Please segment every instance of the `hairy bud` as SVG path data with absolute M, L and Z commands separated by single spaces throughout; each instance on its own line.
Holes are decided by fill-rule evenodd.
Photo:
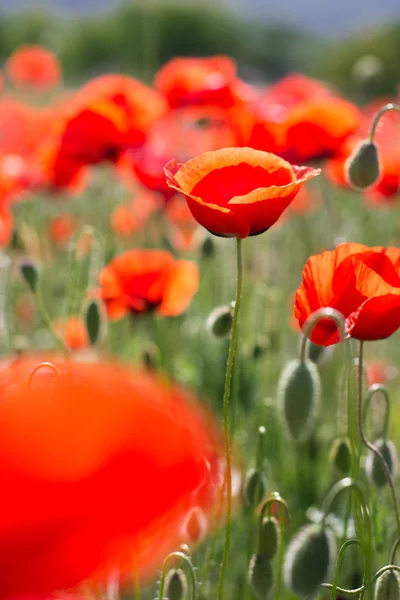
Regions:
M 187 579 L 185 574 L 182 569 L 171 569 L 167 574 L 166 578 L 165 589 L 165 596 L 170 600 L 182 600 L 186 597 L 188 588 Z
M 274 517 L 264 517 L 261 524 L 260 528 L 259 539 L 259 552 L 265 555 L 268 559 L 272 560 L 276 554 L 279 544 L 279 525 L 277 519 Z
M 268 558 L 265 554 L 260 553 L 256 553 L 251 558 L 248 571 L 248 578 L 250 586 L 257 600 L 267 600 L 273 588 L 273 572 L 270 560 Z
M 374 142 L 362 141 L 355 149 L 346 162 L 345 168 L 346 178 L 349 184 L 355 189 L 360 190 L 364 190 L 372 186 L 379 179 L 380 173 L 380 168 L 377 147 Z
M 333 443 L 330 453 L 330 460 L 335 469 L 341 474 L 344 475 L 348 474 L 350 472 L 352 460 L 352 456 L 350 444 L 348 438 L 337 438 Z
M 381 459 L 373 452 L 370 450 L 366 459 L 365 468 L 368 479 L 378 487 L 384 487 L 387 483 L 387 478 Z M 392 441 L 379 439 L 373 443 L 382 455 L 388 467 L 391 476 L 393 477 L 396 471 L 397 463 L 397 451 Z
M 20 262 L 19 266 L 19 270 L 24 280 L 30 289 L 32 293 L 36 293 L 39 279 L 39 275 L 38 268 L 34 261 L 30 259 L 27 259 Z
M 226 337 L 230 332 L 232 327 L 233 319 L 233 313 L 231 307 L 227 306 L 221 306 L 215 308 L 210 314 L 207 320 L 207 328 L 213 333 L 215 337 L 219 338 Z
M 374 595 L 374 600 L 398 600 L 400 597 L 400 580 L 398 571 L 387 570 L 379 577 L 376 583 Z
M 308 438 L 313 428 L 319 405 L 320 387 L 320 377 L 316 366 L 310 359 L 303 362 L 299 360 L 293 360 L 288 363 L 281 374 L 278 384 L 278 406 L 283 424 L 290 438 L 296 441 L 303 441 Z
M 244 482 L 243 487 L 243 494 L 245 503 L 249 507 L 254 507 L 258 505 L 261 501 L 265 494 L 267 483 L 266 479 L 263 473 L 257 470 L 252 469 L 247 472 Z

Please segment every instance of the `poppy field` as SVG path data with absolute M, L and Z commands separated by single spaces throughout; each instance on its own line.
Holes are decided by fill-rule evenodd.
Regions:
M 377 97 L 363 104 L 352 102 L 327 82 L 293 72 L 268 85 L 255 85 L 240 79 L 235 61 L 227 56 L 170 59 L 148 83 L 126 74 L 104 73 L 71 88 L 63 79 L 63 67 L 55 54 L 42 45 L 18 47 L 0 67 L 0 408 L 0 600 L 116 600 L 290 600 L 310 598 L 400 599 L 400 569 L 397 552 L 400 536 L 400 492 L 396 471 L 400 432 L 399 404 L 400 252 L 400 106 L 397 97 Z

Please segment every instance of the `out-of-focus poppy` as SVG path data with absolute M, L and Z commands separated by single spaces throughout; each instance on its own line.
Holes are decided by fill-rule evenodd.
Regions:
M 24 326 L 28 326 L 32 324 L 34 320 L 36 312 L 36 305 L 31 293 L 23 293 L 18 296 L 15 301 L 15 313 L 18 320 L 20 324 Z
M 138 230 L 143 228 L 153 213 L 155 213 L 162 205 L 162 200 L 158 195 L 150 191 L 142 189 L 137 189 L 134 197 L 128 203 L 117 206 L 112 213 L 110 221 L 112 230 L 122 238 L 128 237 Z
M 138 180 L 147 188 L 161 193 L 167 202 L 176 193 L 167 184 L 164 172 L 164 165 L 174 157 L 183 162 L 210 150 L 236 145 L 236 136 L 226 112 L 218 107 L 208 107 L 188 106 L 178 110 L 172 111 L 154 124 L 150 130 L 145 144 L 141 147 L 130 153 L 132 158 L 132 168 Z
M 400 192 L 400 164 L 399 115 L 394 112 L 388 112 L 381 117 L 374 139 L 378 149 L 380 172 L 380 176 L 377 182 L 365 192 L 365 199 L 372 204 L 390 203 Z M 346 175 L 346 161 L 358 144 L 368 136 L 374 114 L 387 103 L 385 98 L 379 101 L 375 101 L 363 109 L 363 119 L 358 131 L 344 142 L 334 157 L 326 162 L 326 173 L 333 182 L 340 186 L 349 187 Z
M 89 340 L 86 327 L 81 317 L 74 315 L 72 315 L 65 321 L 61 319 L 55 323 L 55 330 L 59 337 L 63 339 L 67 347 L 71 350 L 81 350 L 87 348 L 89 345 Z
M 14 86 L 18 87 L 35 89 L 40 90 L 48 90 L 54 87 L 60 82 L 61 76 L 61 69 L 59 61 L 53 52 L 46 48 L 38 45 L 22 45 L 6 60 L 6 70 L 7 74 Z
M 51 219 L 49 225 L 49 235 L 52 241 L 57 245 L 61 246 L 65 246 L 72 238 L 77 228 L 77 222 L 75 218 L 71 215 L 67 214 L 63 214 L 58 216 Z
M 0 70 L 0 93 L 2 92 L 4 84 L 4 78 L 2 73 Z
M 173 58 L 160 69 L 155 77 L 155 87 L 164 94 L 171 108 L 178 108 L 189 105 L 216 105 L 225 107 L 232 104 L 233 92 L 236 82 L 236 66 L 233 60 L 225 56 L 214 56 L 201 58 L 179 57 Z
M 323 307 L 331 307 L 342 313 L 345 317 L 346 337 L 352 337 L 361 340 L 375 340 L 387 338 L 400 327 L 400 250 L 396 248 L 369 247 L 355 243 L 346 243 L 338 245 L 334 251 L 327 251 L 309 258 L 304 268 L 302 282 L 296 293 L 294 311 L 301 328 L 312 313 Z M 320 345 L 330 345 L 339 341 L 337 326 L 330 320 L 323 319 L 311 332 L 311 340 Z
M 100 294 L 106 306 L 108 314 L 111 319 L 121 318 L 129 313 L 137 314 L 155 311 L 162 316 L 177 316 L 186 310 L 198 288 L 199 278 L 197 264 L 191 261 L 181 260 L 175 260 L 171 254 L 166 251 L 156 250 L 130 250 L 116 257 L 112 262 L 101 271 L 99 278 L 101 286 Z
M 334 94 L 332 90 L 319 81 L 297 74 L 291 74 L 268 88 L 261 96 L 259 100 L 248 105 L 243 111 L 248 113 L 248 134 L 247 145 L 259 149 L 273 152 L 292 162 L 301 162 L 333 155 L 341 146 L 346 138 L 360 126 L 361 114 L 357 107 Z
M 165 170 L 168 184 L 174 189 L 184 194 L 194 218 L 209 231 L 219 236 L 244 238 L 250 235 L 257 235 L 269 229 L 278 219 L 294 198 L 306 181 L 318 175 L 321 171 L 306 167 L 293 166 L 277 156 L 248 148 L 225 148 L 220 150 L 208 152 L 181 165 L 172 160 L 166 165 Z
M 396 366 L 388 362 L 377 359 L 368 359 L 365 366 L 368 385 L 370 388 L 373 385 L 385 385 L 392 380 L 396 379 L 398 376 L 398 370 Z
M 41 595 L 75 587 L 82 582 L 103 582 L 113 572 L 119 572 L 122 582 L 135 574 L 148 577 L 180 540 L 180 526 L 187 512 L 197 504 L 208 512 L 217 495 L 216 482 L 220 449 L 219 436 L 209 416 L 197 407 L 186 392 L 146 373 L 111 363 L 79 363 L 54 359 L 52 367 L 37 366 L 40 359 L 26 355 L 21 358 L 2 362 L 0 366 L 0 440 L 1 448 L 0 477 L 7 491 L 0 498 L 0 586 L 2 598 Z

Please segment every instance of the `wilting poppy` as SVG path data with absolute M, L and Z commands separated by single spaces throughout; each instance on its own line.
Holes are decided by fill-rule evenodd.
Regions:
M 306 181 L 318 175 L 321 170 L 308 167 L 293 166 L 277 156 L 248 148 L 224 148 L 220 150 L 207 152 L 200 156 L 189 161 L 182 165 L 173 160 L 166 165 L 165 172 L 169 186 L 184 194 L 194 218 L 209 231 L 219 236 L 244 238 L 250 235 L 257 235 L 269 229 L 278 219 L 294 198 Z
M 100 584 L 115 570 L 123 580 L 134 575 L 147 576 L 179 542 L 181 524 L 189 509 L 199 504 L 207 513 L 218 492 L 215 488 L 220 450 L 219 435 L 210 419 L 192 400 L 186 392 L 147 373 L 110 363 L 76 363 L 57 359 L 49 366 L 38 367 L 38 358 L 24 357 L 0 363 L 0 384 L 2 399 L 0 406 L 0 477 L 5 490 L 0 499 L 0 586 L 2 598 L 40 594 L 48 596 L 53 592 L 74 587 L 87 580 Z
M 346 243 L 338 245 L 334 251 L 327 251 L 309 258 L 304 268 L 302 282 L 296 293 L 294 311 L 301 328 L 312 313 L 323 307 L 331 307 L 342 313 L 345 317 L 346 337 L 352 337 L 361 340 L 375 340 L 390 337 L 400 326 L 400 249 L 395 248 L 369 247 L 355 243 Z M 340 341 L 337 327 L 332 321 L 324 320 L 312 330 L 311 340 L 320 345 L 329 345 Z
M 169 252 L 160 250 L 130 250 L 116 257 L 113 261 L 101 271 L 99 278 L 101 286 L 100 294 L 106 306 L 108 314 L 111 319 L 121 318 L 129 313 L 137 314 L 154 311 L 163 316 L 177 316 L 186 310 L 198 288 L 199 278 L 197 264 L 191 261 L 181 260 L 175 260 Z
M 39 90 L 47 90 L 52 88 L 58 84 L 61 78 L 61 69 L 59 61 L 52 51 L 44 47 L 37 45 L 23 45 L 18 48 L 8 59 L 6 63 L 6 69 L 8 77 L 16 87 L 27 87 Z
M 212 56 L 199 58 L 183 57 L 177 57 L 172 59 L 159 70 L 155 77 L 155 87 L 164 94 L 172 108 L 178 108 L 189 105 L 210 105 L 227 106 L 232 105 L 233 91 L 236 81 L 236 66 L 233 60 L 224 56 Z
M 55 325 L 55 330 L 59 336 L 63 339 L 67 347 L 71 350 L 81 350 L 87 348 L 89 345 L 89 339 L 86 327 L 81 316 L 72 315 L 65 320 L 58 320 Z

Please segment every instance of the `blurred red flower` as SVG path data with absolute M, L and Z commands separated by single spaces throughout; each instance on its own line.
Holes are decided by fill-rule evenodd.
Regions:
M 57 245 L 61 246 L 65 246 L 72 238 L 77 228 L 77 222 L 75 218 L 71 215 L 67 214 L 63 214 L 58 216 L 51 219 L 49 223 L 49 235 L 52 241 Z
M 8 246 L 12 239 L 13 233 L 13 226 L 14 222 L 12 214 L 10 210 L 6 207 L 0 207 L 0 247 Z
M 250 113 L 247 117 L 248 136 L 247 145 L 259 149 L 273 152 L 292 162 L 298 162 L 330 156 L 340 148 L 346 138 L 360 126 L 361 116 L 358 108 L 334 94 L 332 90 L 319 81 L 295 73 L 287 76 L 265 90 L 260 99 L 249 104 L 243 111 Z
M 309 258 L 304 268 L 302 282 L 296 293 L 294 310 L 301 329 L 309 316 L 321 307 L 332 307 L 345 316 L 346 336 L 362 340 L 374 340 L 387 338 L 400 327 L 400 249 L 395 248 L 369 247 L 355 243 L 339 244 L 334 251 L 327 251 Z M 339 342 L 337 326 L 330 320 L 322 320 L 313 330 L 310 337 L 312 341 L 320 345 L 330 345 Z
M 216 495 L 217 462 L 220 452 L 219 435 L 209 417 L 193 403 L 187 393 L 149 374 L 111 363 L 88 364 L 56 359 L 51 367 L 42 364 L 39 369 L 37 357 L 26 357 L 5 361 L 0 364 L 0 385 L 2 396 L 0 407 L 0 440 L 1 448 L 0 477 L 6 491 L 0 498 L 0 586 L 2 598 L 40 594 L 47 595 L 91 580 L 99 584 L 117 569 L 123 582 L 135 572 L 141 577 L 148 576 L 180 541 L 180 526 L 187 512 L 196 504 L 208 511 Z
M 129 313 L 137 314 L 144 313 L 154 310 L 159 314 L 165 316 L 177 316 L 186 310 L 198 288 L 199 278 L 197 265 L 193 262 L 184 260 L 175 260 L 171 254 L 166 251 L 158 250 L 130 250 L 118 256 L 100 272 L 99 280 L 101 287 L 100 294 L 106 306 L 109 318 L 118 319 Z
M 87 348 L 89 345 L 89 338 L 85 324 L 80 316 L 72 315 L 65 320 L 61 319 L 55 322 L 55 330 L 59 337 L 63 339 L 67 347 L 71 350 L 79 350 Z
M 38 90 L 47 90 L 56 86 L 61 81 L 61 69 L 59 61 L 53 52 L 46 48 L 38 45 L 22 45 L 6 60 L 6 71 L 8 76 L 15 87 L 26 87 Z
M 180 57 L 173 58 L 160 69 L 155 77 L 155 87 L 166 97 L 171 108 L 178 108 L 192 104 L 199 105 L 216 105 L 225 107 L 231 105 L 233 100 L 233 90 L 237 81 L 236 74 L 236 66 L 233 60 L 225 56 L 212 56 L 200 58 Z
M 365 192 L 365 199 L 371 204 L 390 203 L 398 196 L 400 189 L 400 160 L 399 115 L 394 112 L 388 112 L 381 117 L 374 139 L 378 149 L 380 168 L 380 176 L 378 182 Z M 368 137 L 372 119 L 376 112 L 387 103 L 388 99 L 375 100 L 375 101 L 363 109 L 363 118 L 359 128 L 353 135 L 344 142 L 334 157 L 326 162 L 326 173 L 331 180 L 338 185 L 349 187 L 346 175 L 346 160 L 360 142 Z
M 174 189 L 184 194 L 194 218 L 212 233 L 225 237 L 237 237 L 244 238 L 250 235 L 257 235 L 269 229 L 278 219 L 294 198 L 305 182 L 321 172 L 308 167 L 293 166 L 276 155 L 247 148 L 224 148 L 219 150 L 208 152 L 183 164 L 178 164 L 173 160 L 166 165 L 165 170 L 168 184 Z
M 154 213 L 162 206 L 162 200 L 156 193 L 142 189 L 144 190 L 137 190 L 135 195 L 128 203 L 119 205 L 114 210 L 110 219 L 111 228 L 116 234 L 122 238 L 130 237 L 136 231 L 144 227 L 151 216 Z

